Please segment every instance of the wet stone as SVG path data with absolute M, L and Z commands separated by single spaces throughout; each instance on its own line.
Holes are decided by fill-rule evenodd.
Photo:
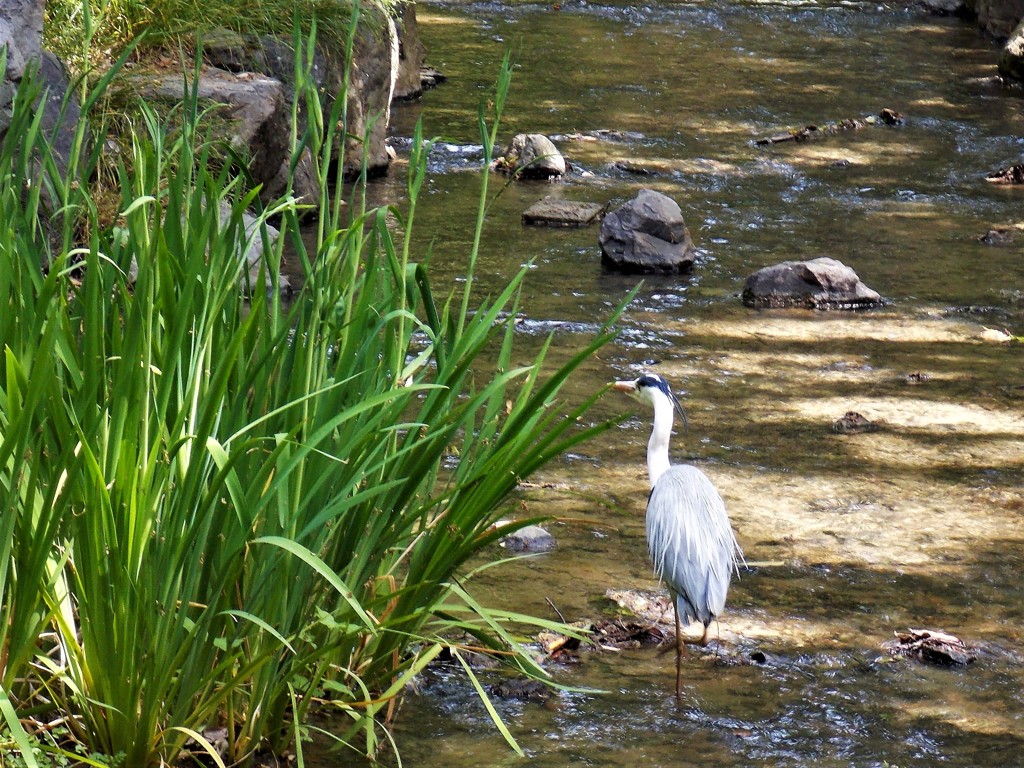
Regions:
M 826 257 L 805 261 L 787 261 L 758 270 L 747 278 L 742 295 L 744 305 L 759 309 L 791 307 L 801 307 L 820 310 L 848 310 L 870 308 L 882 304 L 881 296 L 862 282 L 854 270 L 837 260 Z
M 1012 225 L 994 227 L 978 238 L 979 242 L 989 246 L 1002 247 L 1014 245 L 1024 233 L 1024 223 L 1010 224 Z
M 603 219 L 598 239 L 602 252 L 602 262 L 606 267 L 628 273 L 663 273 L 684 272 L 691 268 L 695 259 L 695 249 L 678 204 L 667 196 L 651 189 L 641 189 L 634 198 L 606 215 Z
M 644 176 L 651 176 L 655 173 L 650 167 L 628 160 L 617 160 L 611 166 L 616 170 L 635 175 Z
M 501 540 L 501 545 L 511 552 L 522 553 L 529 553 L 546 552 L 554 550 L 557 546 L 555 538 L 544 528 L 534 525 L 529 525 L 511 533 Z
M 869 420 L 859 413 L 853 411 L 849 411 L 842 417 L 834 422 L 832 426 L 832 432 L 839 434 L 856 434 L 879 431 L 880 426 Z
M 512 140 L 501 155 L 491 163 L 494 169 L 521 179 L 552 179 L 564 175 L 567 169 L 566 161 L 550 139 L 541 134 L 517 134 Z
M 1017 185 L 1024 184 L 1024 163 L 1019 163 L 989 173 L 985 176 L 985 180 L 994 184 Z
M 512 678 L 491 686 L 490 693 L 499 698 L 512 699 L 544 703 L 551 697 L 552 692 L 550 687 L 537 680 L 526 678 Z
M 643 133 L 632 131 L 624 131 L 613 129 L 597 129 L 588 131 L 565 134 L 553 135 L 551 140 L 562 141 L 571 141 L 594 142 L 600 141 L 613 142 L 640 141 L 645 138 Z
M 605 205 L 595 203 L 570 201 L 549 195 L 531 205 L 522 215 L 523 224 L 565 227 L 586 227 L 593 223 L 605 209 Z
M 659 645 L 671 638 L 672 634 L 661 626 L 645 622 L 621 619 L 598 622 L 594 627 L 592 638 L 599 648 L 606 650 L 620 650 L 628 648 L 638 648 L 644 646 Z
M 896 639 L 886 644 L 886 648 L 893 657 L 911 658 L 922 662 L 943 666 L 956 666 L 970 664 L 978 658 L 977 652 L 956 636 L 943 632 L 932 630 L 910 629 L 906 632 L 894 632 Z
M 423 90 L 428 90 L 437 86 L 447 81 L 447 76 L 432 67 L 424 65 L 420 70 L 420 76 L 421 86 Z

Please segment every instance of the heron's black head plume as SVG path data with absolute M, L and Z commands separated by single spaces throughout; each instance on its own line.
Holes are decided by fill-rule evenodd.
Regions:
M 688 422 L 684 411 L 679 401 L 665 378 L 657 374 L 644 374 L 638 379 L 636 384 L 638 389 L 646 387 L 657 389 L 668 397 L 674 408 L 681 418 L 684 426 L 684 430 L 688 430 Z

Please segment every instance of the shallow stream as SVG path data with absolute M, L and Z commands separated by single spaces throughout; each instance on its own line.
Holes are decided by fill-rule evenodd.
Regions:
M 1024 766 L 1024 348 L 982 342 L 985 325 L 1024 334 L 1024 234 L 1013 247 L 992 247 L 977 239 L 993 226 L 1020 221 L 1024 191 L 991 186 L 983 176 L 1024 156 L 1022 97 L 991 82 L 997 49 L 967 22 L 930 16 L 915 8 L 865 3 L 666 3 L 642 6 L 572 0 L 555 5 L 419 3 L 418 17 L 430 60 L 450 81 L 394 112 L 392 133 L 407 137 L 420 116 L 427 135 L 443 137 L 418 209 L 416 253 L 430 251 L 435 285 L 456 284 L 466 263 L 478 187 L 476 113 L 508 48 L 517 64 L 502 137 L 523 131 L 552 134 L 577 171 L 561 184 L 513 183 L 492 203 L 481 256 L 480 285 L 494 291 L 521 265 L 533 261 L 522 308 L 524 349 L 553 330 L 556 357 L 571 353 L 638 281 L 602 270 L 596 229 L 524 228 L 521 211 L 546 194 L 615 205 L 648 186 L 678 201 L 700 253 L 692 275 L 648 278 L 620 323 L 620 337 L 574 379 L 568 396 L 580 397 L 646 366 L 667 376 L 683 394 L 690 428 L 674 435 L 674 459 L 699 465 L 720 488 L 750 567 L 734 582 L 714 647 L 684 660 L 684 700 L 675 700 L 672 656 L 652 649 L 583 653 L 581 663 L 550 668 L 557 682 L 606 693 L 557 692 L 546 704 L 503 700 L 496 703 L 527 757 L 509 751 L 463 675 L 434 672 L 403 703 L 394 733 L 406 766 Z M 554 618 L 548 599 L 569 620 L 602 616 L 608 588 L 656 590 L 644 544 L 645 450 L 651 415 L 614 392 L 599 402 L 594 419 L 637 410 L 622 427 L 545 470 L 521 501 L 525 513 L 551 515 L 558 550 L 490 571 L 473 583 L 482 601 Z M 749 310 L 738 299 L 746 276 L 764 265 L 819 256 L 839 258 L 888 300 L 884 308 L 856 314 Z M 890 657 L 882 645 L 909 627 L 950 631 L 978 650 L 976 663 L 946 669 Z M 874 126 L 806 142 L 754 147 L 752 140 L 802 126 L 876 114 L 887 106 L 906 116 L 902 127 Z M 836 435 L 830 425 L 854 410 L 882 427 L 865 434 Z M 402 162 L 371 194 L 402 206 Z M 618 140 L 584 141 L 564 137 L 601 129 L 624 132 Z M 358 765 L 346 754 L 320 754 L 317 765 Z

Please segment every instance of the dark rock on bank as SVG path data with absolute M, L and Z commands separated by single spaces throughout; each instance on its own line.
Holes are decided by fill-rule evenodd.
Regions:
M 295 81 L 296 55 L 289 42 L 272 37 L 240 34 L 227 30 L 216 30 L 203 38 L 205 61 L 211 65 L 203 68 L 199 78 L 199 96 L 220 105 L 218 116 L 225 121 L 224 138 L 249 159 L 249 173 L 262 190 L 265 202 L 290 192 L 306 204 L 315 205 L 322 193 L 309 150 L 298 161 L 291 190 L 288 186 L 288 172 L 291 160 L 290 127 L 292 104 L 297 108 L 300 136 L 306 127 L 305 100 Z M 346 53 L 323 39 L 308 67 L 312 86 L 327 97 L 325 111 L 332 109 L 331 95 L 346 93 L 346 125 L 335 133 L 335 157 L 343 155 L 344 176 L 355 179 L 365 170 L 369 177 L 386 173 L 392 157 L 384 139 L 399 66 L 399 45 L 395 23 L 387 13 L 373 5 L 361 8 L 365 19 L 356 32 L 346 88 Z M 180 98 L 183 91 L 181 71 L 159 71 L 131 75 L 130 86 L 136 96 L 166 101 Z
M 968 17 L 973 11 L 973 7 L 965 0 L 919 0 L 920 5 L 935 15 L 946 16 L 955 16 Z
M 198 98 L 204 102 L 215 104 L 218 139 L 248 158 L 249 172 L 256 183 L 265 185 L 276 176 L 284 159 L 288 156 L 291 114 L 290 99 L 282 82 L 270 76 L 248 72 L 233 72 L 213 67 L 205 67 L 194 85 Z M 120 84 L 121 96 L 130 103 L 140 100 L 170 109 L 181 100 L 183 91 L 182 74 L 176 71 L 164 72 L 157 71 L 133 74 Z
M 804 262 L 789 261 L 764 268 L 748 277 L 742 295 L 742 300 L 745 305 L 756 308 L 800 307 L 823 310 L 861 309 L 879 306 L 882 302 L 881 296 L 862 282 L 853 270 L 835 259 L 824 257 Z
M 695 258 L 695 250 L 678 204 L 670 198 L 653 190 L 644 189 L 632 200 L 607 214 L 602 222 L 599 238 L 603 263 L 608 267 L 628 273 L 682 272 L 691 268 Z
M 41 112 L 39 130 L 49 143 L 49 158 L 53 160 L 57 173 L 66 178 L 69 174 L 72 151 L 81 115 L 78 97 L 70 88 L 70 82 L 66 68 L 56 56 L 43 48 L 42 34 L 45 5 L 44 0 L 0 0 L 0 48 L 6 48 L 6 68 L 0 84 L 0 141 L 7 141 L 13 115 L 14 100 L 22 81 L 30 72 L 34 72 L 34 84 L 38 89 L 35 108 Z M 43 203 L 51 215 L 44 224 L 50 238 L 57 238 L 62 226 L 59 201 L 52 199 L 48 187 L 43 185 Z M 35 157 L 33 175 L 41 175 L 45 166 L 43 157 Z M 90 147 L 84 146 L 80 156 L 88 156 Z
M 978 25 L 988 34 L 997 41 L 1004 41 L 1013 34 L 1015 29 L 1024 17 L 1024 0 L 972 0 L 973 11 L 977 14 Z
M 434 87 L 447 79 L 444 75 L 426 64 L 426 56 L 427 50 L 420 36 L 416 14 L 416 6 L 414 2 L 406 2 L 401 5 L 401 11 L 396 20 L 399 45 L 399 61 L 393 96 L 394 100 L 412 100 L 418 98 L 425 90 Z

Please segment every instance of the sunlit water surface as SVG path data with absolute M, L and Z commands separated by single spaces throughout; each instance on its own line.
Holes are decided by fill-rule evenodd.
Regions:
M 462 673 L 436 669 L 406 698 L 393 731 L 406 766 L 1003 766 L 1024 764 L 1024 589 L 1024 382 L 1020 346 L 989 346 L 978 338 L 984 325 L 1024 332 L 1022 247 L 994 248 L 977 241 L 990 227 L 1019 220 L 1024 193 L 986 184 L 984 173 L 1022 159 L 1022 98 L 991 83 L 996 51 L 971 25 L 896 6 L 868 4 L 601 4 L 569 0 L 561 5 L 419 4 L 418 14 L 430 61 L 451 80 L 393 114 L 393 134 L 408 137 L 417 118 L 447 146 L 435 153 L 417 214 L 414 252 L 429 255 L 436 286 L 457 287 L 464 273 L 479 185 L 476 109 L 489 94 L 506 48 L 517 64 L 501 141 L 520 131 L 560 135 L 604 129 L 632 132 L 623 141 L 559 141 L 577 172 L 559 184 L 515 183 L 491 204 L 477 275 L 483 293 L 497 291 L 521 265 L 531 264 L 522 307 L 523 359 L 553 330 L 555 361 L 572 354 L 638 281 L 602 270 L 596 230 L 523 228 L 521 212 L 546 194 L 617 205 L 646 185 L 678 201 L 700 252 L 692 275 L 648 278 L 619 325 L 620 335 L 570 383 L 567 399 L 580 399 L 606 382 L 651 366 L 684 391 L 690 430 L 675 435 L 674 458 L 700 465 L 721 489 L 750 566 L 734 584 L 719 632 L 719 651 L 686 659 L 684 701 L 674 698 L 672 656 L 649 649 L 583 654 L 579 664 L 550 667 L 556 681 L 605 693 L 558 692 L 548 703 L 495 702 L 527 757 L 509 751 Z M 558 551 L 488 571 L 473 584 L 482 601 L 554 618 L 548 599 L 569 619 L 601 617 L 608 588 L 655 589 L 644 545 L 645 450 L 650 414 L 640 411 L 620 428 L 546 469 L 538 479 L 554 486 L 525 491 L 513 512 L 552 516 Z M 888 300 L 884 309 L 854 315 L 748 311 L 737 298 L 747 275 L 766 264 L 825 255 L 842 260 Z M 889 659 L 882 645 L 906 627 L 945 629 L 979 648 L 977 663 L 954 670 Z M 751 140 L 809 124 L 875 114 L 885 106 L 903 113 L 906 125 L 871 127 L 801 144 L 755 147 Z M 884 426 L 876 433 L 837 436 L 830 424 L 851 409 Z M 402 159 L 390 177 L 370 189 L 374 200 L 404 204 Z M 594 409 L 593 421 L 635 408 L 613 393 Z M 319 766 L 359 765 L 350 754 L 317 752 Z M 650 170 L 644 177 L 617 168 L 623 160 Z

